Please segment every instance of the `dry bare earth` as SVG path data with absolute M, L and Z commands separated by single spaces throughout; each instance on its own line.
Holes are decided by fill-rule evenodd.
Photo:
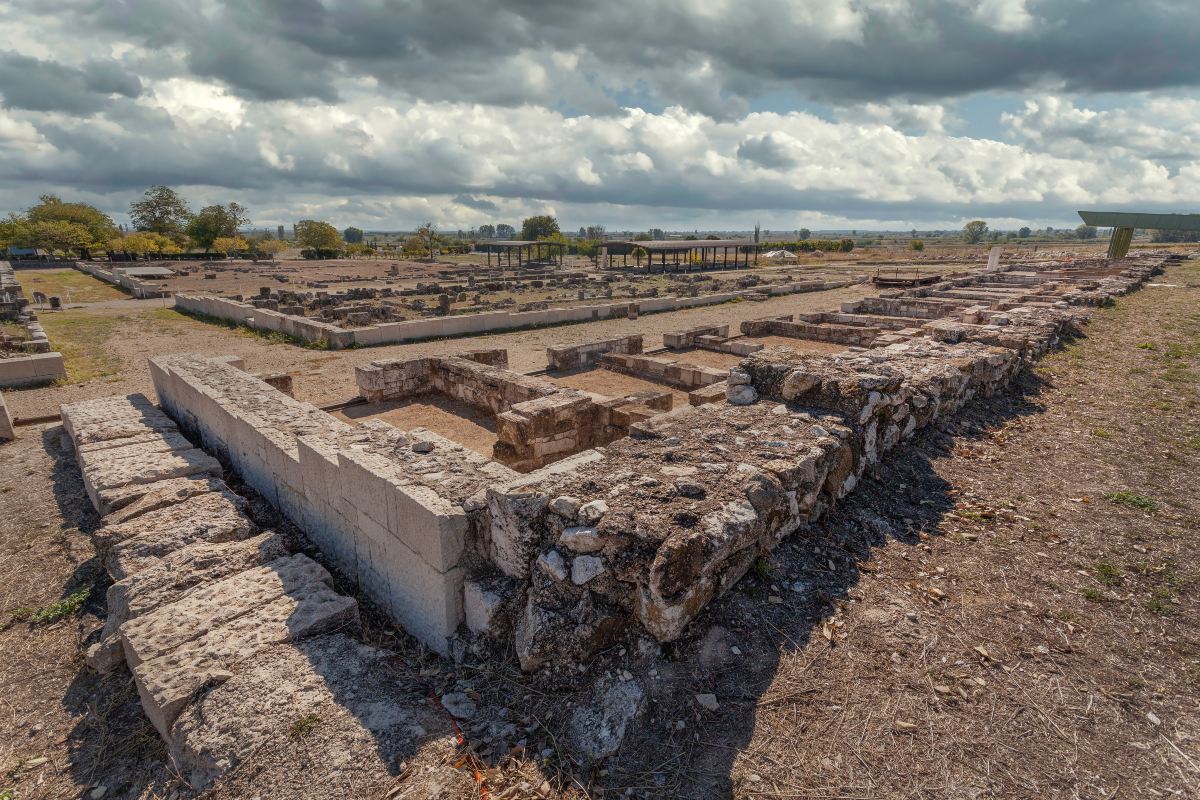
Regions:
M 463 730 L 493 797 L 527 797 L 545 785 L 552 796 L 745 797 L 1189 797 L 1200 789 L 1200 648 L 1196 594 L 1200 516 L 1200 268 L 1176 267 L 1162 280 L 1180 286 L 1145 289 L 1096 316 L 1086 338 L 1047 358 L 1014 395 L 973 405 L 952 430 L 932 431 L 894 452 L 818 530 L 791 539 L 701 617 L 683 640 L 658 650 L 631 638 L 578 672 L 517 673 L 513 658 L 454 668 L 375 625 L 367 628 L 371 641 L 395 641 L 408 674 L 436 693 L 465 688 L 477 696 L 479 718 Z M 80 645 L 98 624 L 104 586 L 88 533 L 97 524 L 80 488 L 77 468 L 53 426 L 0 449 L 0 638 L 0 789 L 21 800 L 78 796 L 102 784 L 108 797 L 160 797 L 181 789 L 162 765 L 163 749 L 139 710 L 127 671 L 99 680 L 82 665 Z M 601 770 L 574 761 L 561 746 L 573 705 L 590 703 L 595 682 L 624 670 L 646 690 L 647 702 L 618 755 Z M 339 779 L 306 754 L 309 739 L 284 736 L 212 794 L 217 797 L 329 796 Z M 428 796 L 439 785 L 445 797 L 479 796 L 472 782 L 439 747 L 429 746 L 405 765 L 340 796 Z M 523 754 L 486 740 L 485 730 L 506 708 L 527 741 Z M 696 704 L 697 693 L 713 693 L 720 706 L 713 712 Z M 91 587 L 80 609 L 61 601 Z

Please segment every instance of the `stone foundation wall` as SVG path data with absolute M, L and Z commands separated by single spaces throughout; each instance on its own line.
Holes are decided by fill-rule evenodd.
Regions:
M 607 353 L 629 354 L 641 354 L 643 350 L 643 335 L 633 335 L 614 339 L 571 346 L 551 347 L 546 350 L 549 369 L 556 371 L 565 371 L 594 365 Z
M 463 501 L 486 485 L 517 477 L 515 472 L 421 428 L 407 434 L 375 420 L 350 426 L 306 403 L 296 401 L 231 365 L 194 356 L 173 356 L 151 359 L 152 377 L 164 409 L 262 496 L 306 533 L 333 566 L 417 638 L 439 653 L 448 653 L 448 640 L 462 620 L 462 558 L 470 525 Z
M 869 348 L 882 331 L 878 328 L 826 324 L 815 324 L 803 322 L 793 322 L 775 319 L 743 321 L 739 327 L 743 335 L 751 337 L 772 335 L 811 340 Z
M 687 390 L 693 390 L 726 380 L 727 371 L 688 363 L 684 361 L 658 356 L 608 354 L 601 359 L 600 367 L 610 370 Z

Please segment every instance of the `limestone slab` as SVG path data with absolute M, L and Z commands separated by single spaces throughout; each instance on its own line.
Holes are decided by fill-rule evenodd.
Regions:
M 170 652 L 134 666 L 133 672 L 145 713 L 161 734 L 168 739 L 171 725 L 200 689 L 222 683 L 234 675 L 238 665 L 272 646 L 328 632 L 357 623 L 358 604 L 351 598 L 340 595 L 322 583 L 309 583 L 291 595 L 282 596 L 255 611 L 204 632 L 197 638 Z

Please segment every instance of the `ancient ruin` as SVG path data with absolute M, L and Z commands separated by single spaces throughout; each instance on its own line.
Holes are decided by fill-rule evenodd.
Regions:
M 298 400 L 245 371 L 238 359 L 175 355 L 150 359 L 159 406 L 138 395 L 63 405 L 63 422 L 76 450 L 89 497 L 105 522 L 98 536 L 112 584 L 105 633 L 87 656 L 97 670 L 130 665 L 146 710 L 180 768 L 200 786 L 237 762 L 237 753 L 207 747 L 204 718 L 217 700 L 238 707 L 237 693 L 257 691 L 277 662 L 316 676 L 338 661 L 334 683 L 367 675 L 379 653 L 346 637 L 358 617 L 357 599 L 333 591 L 329 570 L 436 653 L 453 657 L 514 645 L 523 669 L 584 659 L 633 628 L 670 642 L 713 600 L 739 581 L 758 557 L 814 521 L 855 488 L 864 470 L 914 433 L 956 413 L 966 403 L 1004 390 L 1019 372 L 1087 321 L 1088 309 L 1139 287 L 1171 257 L 1151 255 L 1114 262 L 1080 262 L 1037 271 L 1016 266 L 856 301 L 827 312 L 746 322 L 739 337 L 722 325 L 668 333 L 662 354 L 646 353 L 640 335 L 548 351 L 548 369 L 535 377 L 510 371 L 504 350 L 477 350 L 436 357 L 375 361 L 354 371 L 364 405 L 447 397 L 488 415 L 497 426 L 493 451 L 482 454 L 425 427 L 404 431 L 375 418 L 353 424 Z M 258 531 L 223 475 L 234 478 L 292 522 L 319 554 L 314 561 L 272 531 Z M 562 386 L 562 376 L 581 369 L 635 375 L 661 390 L 609 397 Z M 725 369 L 691 363 L 689 358 L 731 359 Z M 678 390 L 690 391 L 687 404 L 672 402 Z

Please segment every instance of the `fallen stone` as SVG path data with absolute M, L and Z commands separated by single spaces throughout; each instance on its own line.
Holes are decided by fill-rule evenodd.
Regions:
M 477 715 L 477 709 L 475 702 L 467 695 L 461 692 L 452 692 L 444 695 L 441 699 L 441 703 L 450 715 L 458 719 L 471 720 Z
M 539 555 L 537 562 L 551 577 L 558 581 L 566 580 L 567 576 L 567 569 L 563 558 L 557 550 L 550 550 Z
M 627 727 L 640 711 L 644 694 L 640 686 L 635 681 L 614 681 L 610 679 L 607 685 L 597 685 L 597 704 L 576 708 L 568 722 L 568 739 L 573 748 L 589 760 L 596 760 L 610 756 L 618 750 L 625 736 Z
M 194 449 L 165 452 L 155 452 L 108 461 L 96 459 L 93 469 L 83 472 L 84 486 L 94 506 L 103 517 L 114 509 L 102 502 L 102 494 L 107 491 L 137 484 L 149 484 L 169 479 L 197 475 L 221 476 L 222 469 L 218 461 L 201 450 Z
M 715 695 L 710 693 L 704 693 L 700 694 L 695 694 L 696 703 L 706 710 L 716 712 L 719 708 L 719 703 Z

